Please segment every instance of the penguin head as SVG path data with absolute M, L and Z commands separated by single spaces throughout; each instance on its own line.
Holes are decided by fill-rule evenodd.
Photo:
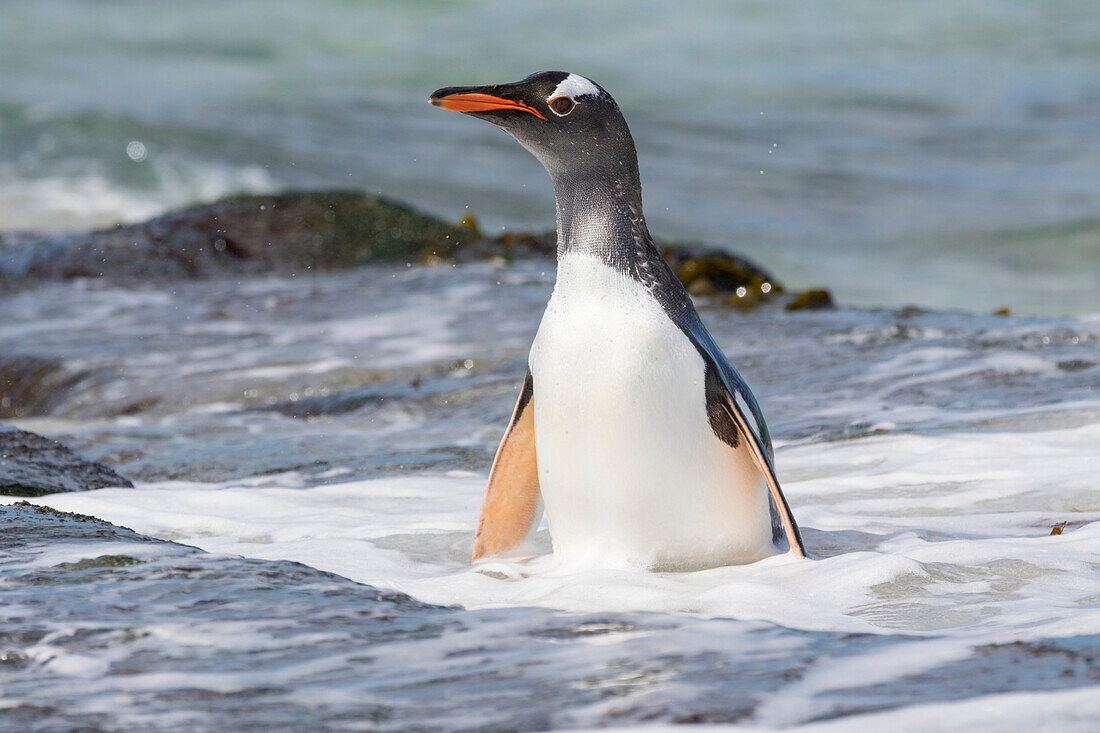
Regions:
M 518 82 L 496 85 L 442 88 L 431 94 L 430 103 L 443 109 L 457 111 L 483 119 L 505 130 L 541 162 L 555 181 L 589 175 L 637 175 L 636 151 L 626 122 L 613 98 L 598 85 L 583 76 L 559 71 L 546 71 L 533 74 Z

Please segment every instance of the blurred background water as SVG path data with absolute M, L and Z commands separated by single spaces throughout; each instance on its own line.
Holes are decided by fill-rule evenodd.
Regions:
M 592 76 L 616 96 L 637 137 L 650 227 L 659 236 L 692 238 L 751 254 L 793 286 L 826 284 L 845 302 L 988 309 L 1006 305 L 1022 313 L 1080 315 L 1100 312 L 1100 6 L 1089 0 L 884 3 L 865 0 L 823 4 L 780 0 L 666 4 L 654 2 L 344 2 L 167 2 L 0 1 L 0 229 L 76 230 L 147 217 L 162 210 L 235 192 L 344 186 L 384 193 L 454 220 L 470 209 L 487 227 L 550 227 L 553 223 L 552 191 L 539 165 L 498 130 L 429 108 L 425 98 L 437 86 L 515 80 L 537 69 L 560 68 Z

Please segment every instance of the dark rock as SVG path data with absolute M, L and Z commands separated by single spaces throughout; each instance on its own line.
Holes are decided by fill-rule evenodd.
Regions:
M 98 568 L 127 567 L 125 566 L 140 564 L 141 561 L 133 557 L 125 555 L 102 555 L 92 558 L 87 558 L 74 562 L 62 562 L 55 567 L 62 570 L 73 570 L 77 571 Z
M 663 245 L 663 254 L 677 276 L 691 295 L 705 296 L 732 293 L 735 297 L 746 298 L 751 292 L 754 299 L 765 299 L 781 292 L 782 288 L 772 274 L 745 258 L 722 250 L 695 245 L 673 245 Z
M 1083 359 L 1069 359 L 1057 362 L 1057 367 L 1061 370 L 1069 372 L 1078 371 L 1089 369 L 1095 366 L 1096 362 Z
M 52 493 L 81 491 L 116 486 L 133 487 L 130 482 L 104 465 L 82 459 L 60 443 L 32 433 L 0 425 L 0 494 L 15 496 L 40 496 Z
M 355 411 L 368 405 L 378 405 L 385 402 L 386 396 L 371 387 L 342 391 L 324 395 L 274 403 L 257 409 L 273 410 L 290 417 L 305 419 L 319 417 L 325 415 L 339 415 Z
M 894 316 L 900 319 L 906 319 L 919 317 L 931 313 L 927 309 L 912 305 L 905 305 L 893 311 Z
M 106 521 L 93 516 L 59 510 L 51 507 L 32 504 L 26 501 L 21 501 L 8 505 L 6 510 L 0 504 L 0 511 L 15 512 L 17 517 L 20 513 L 24 516 L 37 515 L 69 524 L 74 523 L 89 523 L 97 525 L 101 528 L 113 528 L 113 525 Z M 5 544 L 18 546 L 20 538 L 9 535 L 5 536 Z M 132 534 L 132 530 L 122 528 L 123 532 Z M 93 536 L 101 536 L 97 530 Z M 150 538 L 138 538 L 154 541 Z
M 497 237 L 478 239 L 453 252 L 455 261 L 464 262 L 489 259 L 502 259 L 509 262 L 526 259 L 553 258 L 556 251 L 556 231 L 550 231 L 541 233 L 519 232 L 505 232 Z
M 829 291 L 824 289 L 810 289 L 799 294 L 784 307 L 789 311 L 804 310 L 827 309 L 835 308 L 835 304 Z
M 197 277 L 226 273 L 343 269 L 375 262 L 417 262 L 430 257 L 447 258 L 465 243 L 480 236 L 475 229 L 445 223 L 396 202 L 355 192 L 336 191 L 235 197 L 159 216 L 146 222 L 78 235 L 11 234 L 0 237 L 0 251 L 5 251 L 0 280 L 60 280 L 78 277 L 146 278 L 153 277 Z
M 80 370 L 75 371 L 65 367 L 60 360 L 29 355 L 18 355 L 9 357 L 0 357 L 0 418 L 16 418 L 47 414 L 62 401 L 72 388 L 92 376 L 91 372 Z

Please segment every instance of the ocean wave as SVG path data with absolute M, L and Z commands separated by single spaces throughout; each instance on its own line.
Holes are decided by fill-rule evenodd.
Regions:
M 234 193 L 263 193 L 277 190 L 280 186 L 264 167 L 256 165 L 233 166 L 189 160 L 167 158 L 143 163 L 149 167 L 147 185 L 140 186 L 121 181 L 89 162 L 83 170 L 69 174 L 44 174 L 26 177 L 0 166 L 0 230 L 17 230 L 43 232 L 81 231 L 145 220 L 169 210 L 199 202 L 208 202 Z

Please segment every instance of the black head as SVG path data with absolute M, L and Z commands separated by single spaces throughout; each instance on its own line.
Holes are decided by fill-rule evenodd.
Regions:
M 518 82 L 474 87 L 447 87 L 433 92 L 429 101 L 438 107 L 461 112 L 483 119 L 505 130 L 539 159 L 555 181 L 595 175 L 637 180 L 637 164 L 634 144 L 624 118 L 616 103 L 606 91 L 585 77 L 560 71 L 547 71 L 533 74 Z

